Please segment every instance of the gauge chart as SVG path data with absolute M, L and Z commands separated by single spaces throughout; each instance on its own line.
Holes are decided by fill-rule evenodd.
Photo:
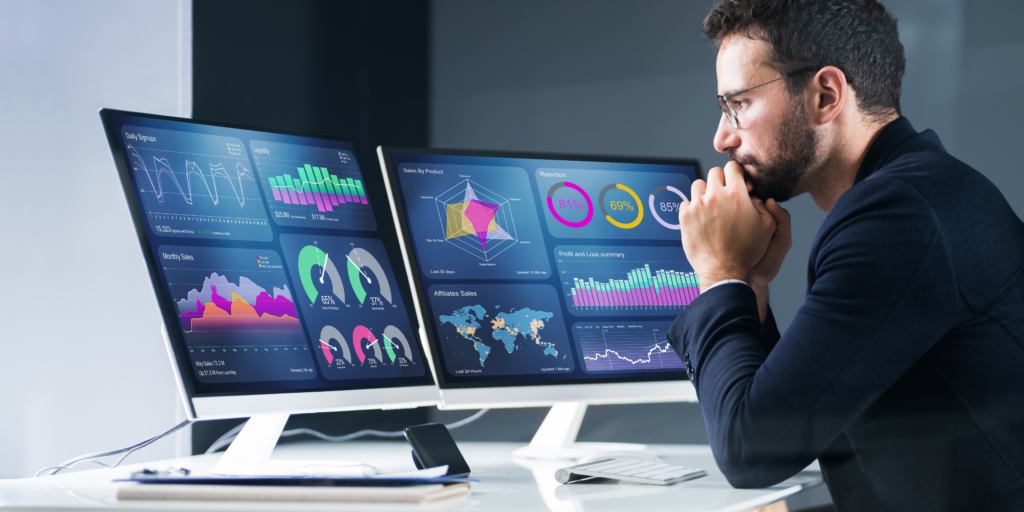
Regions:
M 355 246 L 346 256 L 349 282 L 360 304 L 364 304 L 367 298 L 371 298 L 371 305 L 378 306 L 383 306 L 385 300 L 388 304 L 392 304 L 392 297 L 391 286 L 386 273 L 381 265 L 371 253 L 364 249 Z M 379 290 L 379 294 L 371 295 L 367 288 Z
M 414 335 L 409 316 L 400 292 L 395 287 L 398 283 L 383 244 L 377 239 L 283 234 L 281 240 L 289 272 L 301 287 L 296 306 L 306 323 L 322 373 L 329 379 L 381 378 L 423 375 L 426 370 Z
M 143 127 L 125 126 L 122 135 L 128 163 L 133 171 L 138 195 L 145 209 L 151 228 L 158 236 L 256 241 L 270 241 L 272 234 L 261 195 L 244 144 L 237 138 Z

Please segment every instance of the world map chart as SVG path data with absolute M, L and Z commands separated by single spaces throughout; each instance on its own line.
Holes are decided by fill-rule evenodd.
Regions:
M 516 342 L 520 339 L 543 348 L 543 354 L 558 358 L 559 352 L 554 343 L 543 341 L 542 334 L 545 323 L 553 317 L 553 313 L 524 308 L 507 312 L 499 312 L 492 319 L 484 307 L 480 305 L 462 307 L 454 311 L 449 315 L 439 315 L 441 324 L 451 324 L 463 338 L 472 343 L 479 356 L 480 367 L 484 367 L 492 348 L 482 340 L 486 331 L 490 331 L 490 338 L 503 344 L 506 351 L 510 354 L 523 347 Z M 566 355 L 562 354 L 563 360 Z

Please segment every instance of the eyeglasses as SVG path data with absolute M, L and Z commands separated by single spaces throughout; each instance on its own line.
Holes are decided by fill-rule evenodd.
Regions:
M 815 71 L 817 67 L 805 67 L 762 84 L 740 91 L 724 96 L 720 95 L 716 97 L 720 108 L 730 122 L 734 129 L 739 129 L 739 121 L 737 113 L 733 109 L 731 105 L 732 98 L 768 84 L 793 76 L 811 71 Z

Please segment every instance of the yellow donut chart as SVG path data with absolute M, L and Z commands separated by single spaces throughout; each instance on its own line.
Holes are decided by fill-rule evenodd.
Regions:
M 620 184 L 609 184 L 602 189 L 599 198 L 599 202 L 602 212 L 608 222 L 617 227 L 624 229 L 632 229 L 639 225 L 643 218 L 644 214 L 643 204 L 636 193 L 627 186 Z M 606 193 L 616 188 L 625 191 L 633 198 L 638 209 L 637 217 L 631 222 L 627 223 L 620 222 L 612 218 L 608 213 L 605 204 L 604 198 Z

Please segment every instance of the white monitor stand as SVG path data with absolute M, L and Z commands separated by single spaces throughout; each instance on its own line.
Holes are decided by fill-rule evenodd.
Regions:
M 624 443 L 582 443 L 575 441 L 587 409 L 587 402 L 571 402 L 554 404 L 529 444 L 512 452 L 515 457 L 534 459 L 577 459 L 604 452 L 637 452 L 646 450 L 647 446 L 642 444 Z
M 214 467 L 210 471 L 216 475 L 236 476 L 362 476 L 367 466 L 360 462 L 325 460 L 269 460 L 289 417 L 287 413 L 253 415 L 248 421 Z

